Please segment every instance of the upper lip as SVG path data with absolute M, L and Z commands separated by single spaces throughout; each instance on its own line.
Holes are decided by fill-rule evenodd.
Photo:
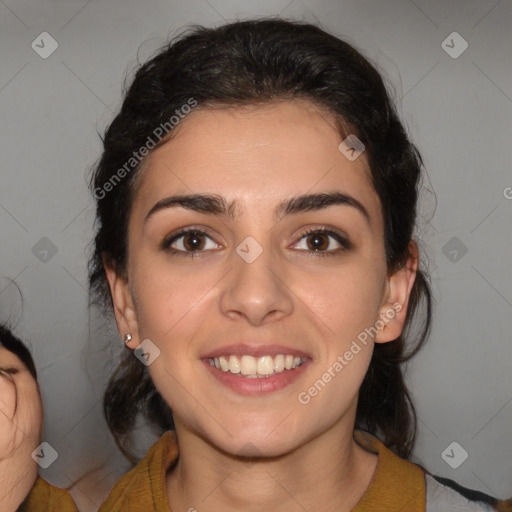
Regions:
M 281 354 L 284 355 L 292 355 L 296 357 L 307 358 L 311 358 L 311 356 L 307 353 L 298 349 L 281 345 L 272 344 L 267 345 L 257 344 L 259 345 L 241 344 L 235 345 L 226 345 L 212 350 L 202 355 L 201 358 L 214 358 L 229 355 L 237 355 L 235 356 L 249 355 L 253 357 L 274 356 Z

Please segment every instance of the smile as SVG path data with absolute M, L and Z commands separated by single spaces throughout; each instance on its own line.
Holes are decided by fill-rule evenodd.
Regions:
M 267 395 L 283 389 L 295 383 L 312 363 L 312 359 L 308 357 L 300 357 L 290 354 L 263 355 L 255 357 L 250 355 L 231 355 L 209 357 L 202 359 L 203 364 L 215 380 L 238 394 L 253 396 Z
M 229 355 L 211 358 L 207 358 L 210 366 L 214 366 L 219 370 L 233 374 L 239 377 L 254 378 L 264 378 L 287 371 L 294 370 L 304 363 L 304 358 L 291 355 L 278 354 L 274 356 L 268 355 L 260 357 L 255 357 L 248 355 L 236 356 L 238 355 Z

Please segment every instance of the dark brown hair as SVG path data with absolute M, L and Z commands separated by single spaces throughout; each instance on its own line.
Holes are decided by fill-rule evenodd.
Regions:
M 0 346 L 17 356 L 26 367 L 36 382 L 37 382 L 37 372 L 31 353 L 22 341 L 12 333 L 11 329 L 6 324 L 0 324 Z
M 130 172 L 119 172 L 137 150 L 146 144 L 149 136 L 193 97 L 199 108 L 264 104 L 276 100 L 302 98 L 334 114 L 342 135 L 353 134 L 364 144 L 374 187 L 380 199 L 385 227 L 385 247 L 388 272 L 392 274 L 406 264 L 415 226 L 418 194 L 421 183 L 422 159 L 417 149 L 409 139 L 381 76 L 374 65 L 349 43 L 309 23 L 274 18 L 233 22 L 213 29 L 195 25 L 160 49 L 155 56 L 139 67 L 124 97 L 121 109 L 106 130 L 103 140 L 104 151 L 92 174 L 91 189 L 97 201 L 96 220 L 97 228 L 89 270 L 91 297 L 104 299 L 104 305 L 111 301 L 102 258 L 105 253 L 121 274 L 125 271 L 127 257 L 127 224 L 136 187 L 134 183 L 140 164 Z M 432 300 L 426 273 L 418 269 L 409 304 L 404 333 L 392 342 L 375 345 L 370 365 L 360 389 L 355 427 L 370 431 L 401 457 L 410 458 L 416 434 L 416 414 L 404 380 L 403 364 L 418 351 L 428 336 L 431 322 Z M 127 447 L 138 415 L 143 414 L 149 422 L 163 429 L 173 428 L 171 411 L 153 385 L 146 367 L 128 351 L 112 376 L 104 397 L 104 410 L 109 427 L 120 448 L 133 460 Z

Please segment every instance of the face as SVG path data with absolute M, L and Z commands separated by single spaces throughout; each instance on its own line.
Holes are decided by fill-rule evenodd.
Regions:
M 127 278 L 121 278 L 107 264 L 107 274 L 113 295 L 120 333 L 132 332 L 132 349 L 147 338 L 161 352 L 148 367 L 157 388 L 171 408 L 177 427 L 197 434 L 228 453 L 277 455 L 286 453 L 338 425 L 352 430 L 358 392 L 371 358 L 374 343 L 394 340 L 402 329 L 412 277 L 406 269 L 388 277 L 385 260 L 383 220 L 379 198 L 373 188 L 365 154 L 351 161 L 337 147 L 343 141 L 334 126 L 334 119 L 307 101 L 297 100 L 253 108 L 195 110 L 183 120 L 175 137 L 151 153 L 139 181 L 129 220 Z M 218 199 L 177 203 L 173 197 L 201 194 Z M 376 321 L 386 314 L 386 327 L 375 334 Z M 319 194 L 326 194 L 322 204 Z
M 2 373 L 0 377 L 0 460 L 12 456 L 15 451 L 18 457 L 26 452 L 31 453 L 40 441 L 43 416 L 41 399 L 36 382 L 22 361 L 14 354 L 4 347 L 0 347 L 0 369 Z

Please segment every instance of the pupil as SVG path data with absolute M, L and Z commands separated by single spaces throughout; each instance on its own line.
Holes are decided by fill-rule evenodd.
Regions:
M 314 235 L 311 237 L 313 248 L 317 249 L 322 248 L 326 248 L 322 246 L 326 245 L 324 244 L 323 244 L 321 239 L 323 238 L 323 235 L 320 235 L 316 234 L 318 235 Z
M 184 245 L 189 249 L 198 249 L 202 248 L 202 242 L 199 238 L 203 235 L 197 234 L 187 234 L 185 238 L 185 243 Z M 189 242 L 192 241 L 191 243 Z

